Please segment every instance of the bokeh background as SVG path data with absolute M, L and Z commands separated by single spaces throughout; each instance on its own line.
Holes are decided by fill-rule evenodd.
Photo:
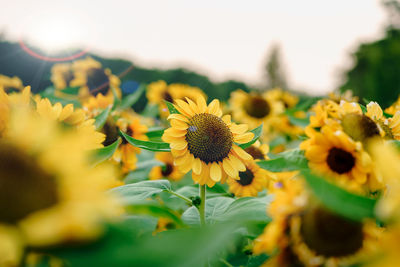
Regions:
M 129 1 L 118 0 L 113 1 L 26 1 L 8 1 L 0 11 L 0 74 L 20 77 L 26 85 L 31 85 L 35 93 L 50 85 L 50 67 L 65 57 L 83 54 L 92 56 L 121 77 L 123 92 L 128 93 L 136 89 L 139 83 L 156 81 L 162 79 L 169 83 L 178 82 L 200 87 L 212 98 L 227 99 L 231 91 L 240 88 L 246 90 L 279 87 L 304 94 L 321 95 L 337 89 L 343 90 L 350 89 L 363 100 L 374 99 L 385 107 L 395 101 L 400 92 L 400 2 L 395 0 L 281 1 L 252 0 L 246 1 L 211 0 L 197 1 L 169 0 Z

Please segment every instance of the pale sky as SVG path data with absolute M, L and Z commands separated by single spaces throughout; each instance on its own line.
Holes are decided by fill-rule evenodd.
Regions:
M 143 66 L 164 68 L 184 66 L 210 76 L 212 80 L 217 81 L 233 78 L 256 84 L 262 80 L 263 67 L 268 50 L 275 42 L 281 45 L 290 85 L 312 93 L 326 93 L 340 84 L 340 71 L 352 65 L 350 53 L 354 51 L 360 41 L 371 41 L 381 37 L 386 23 L 386 15 L 378 0 L 285 0 L 249 0 L 245 1 L 231 0 L 143 0 L 139 1 L 105 0 L 92 1 L 76 0 L 61 1 L 47 0 L 38 1 L 2 0 L 3 4 L 0 10 L 0 28 L 10 37 L 16 39 L 20 36 L 30 39 L 37 45 L 42 45 L 50 49 L 73 44 L 79 44 L 106 56 L 119 56 L 130 59 Z

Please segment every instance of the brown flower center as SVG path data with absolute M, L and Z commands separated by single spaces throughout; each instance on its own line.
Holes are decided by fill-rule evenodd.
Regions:
M 379 136 L 379 130 L 377 124 L 371 119 L 367 116 L 354 113 L 346 114 L 342 119 L 341 124 L 345 133 L 349 135 L 350 137 L 356 141 L 363 141 L 367 139 L 375 136 Z
M 262 96 L 258 95 L 249 95 L 248 99 L 244 102 L 244 106 L 243 107 L 246 112 L 249 116 L 261 119 L 270 114 L 271 108 L 267 100 L 265 100 Z
M 256 159 L 260 159 L 264 160 L 265 158 L 265 156 L 260 149 L 253 145 L 249 147 L 244 150 L 249 154 L 256 160 Z
M 164 177 L 168 177 L 173 171 L 173 167 L 170 163 L 166 163 L 163 167 L 162 165 L 161 173 L 163 176 Z
M 40 168 L 32 158 L 27 156 L 17 148 L 3 141 L 0 141 L 0 222 L 11 223 L 15 223 L 24 218 L 28 215 L 36 211 L 48 208 L 57 203 L 58 199 L 57 186 L 54 178 Z
M 222 161 L 223 159 L 227 157 L 232 147 L 233 141 L 233 137 L 231 132 L 227 125 L 222 120 L 222 119 L 212 114 L 202 113 L 203 114 L 198 114 L 192 117 L 189 122 L 189 128 L 187 129 L 186 140 L 188 143 L 188 149 L 195 158 L 199 158 L 206 163 Z
M 113 119 L 108 119 L 104 125 L 102 129 L 102 132 L 106 135 L 106 139 L 103 141 L 103 145 L 106 146 L 110 145 L 113 143 L 118 139 L 119 135 L 119 129 L 116 125 Z M 124 138 L 123 140 L 126 142 Z
M 162 98 L 167 101 L 172 103 L 173 102 L 173 98 L 171 94 L 166 90 L 165 90 L 162 95 Z
M 331 170 L 339 174 L 347 173 L 348 172 L 352 170 L 352 169 L 355 165 L 355 159 L 353 155 L 351 153 L 339 148 L 330 148 L 327 159 L 327 163 Z
M 338 257 L 350 255 L 355 253 L 362 248 L 363 242 L 363 228 L 362 223 L 349 220 L 345 218 L 326 210 L 321 207 L 315 207 L 308 210 L 302 217 L 301 232 L 304 241 L 310 249 L 314 250 L 317 253 L 326 257 Z
M 253 182 L 254 176 L 253 172 L 250 169 L 246 168 L 246 171 L 242 172 L 239 172 L 239 177 L 240 179 L 236 181 L 243 186 L 245 186 L 249 185 Z
M 95 96 L 100 93 L 104 94 L 105 96 L 108 92 L 110 87 L 110 82 L 109 78 L 105 72 L 105 70 L 101 68 L 92 68 L 88 70 L 87 77 L 87 85 L 89 89 L 90 94 L 94 95 Z
M 74 78 L 74 74 L 72 70 L 67 70 L 69 71 L 64 72 L 62 75 L 67 87 L 71 86 L 70 85 L 70 83 Z

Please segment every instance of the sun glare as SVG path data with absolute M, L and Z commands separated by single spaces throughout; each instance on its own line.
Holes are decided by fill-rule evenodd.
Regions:
M 43 20 L 39 21 L 30 27 L 31 29 L 29 35 L 27 39 L 31 43 L 50 53 L 71 48 L 75 48 L 79 46 L 82 39 L 81 32 L 82 34 L 82 28 L 76 23 L 71 22 L 71 20 L 50 19 L 48 20 Z

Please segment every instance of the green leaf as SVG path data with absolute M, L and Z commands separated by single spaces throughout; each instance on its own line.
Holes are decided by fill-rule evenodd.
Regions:
M 361 109 L 363 114 L 364 114 L 368 111 L 367 110 L 366 106 L 363 105 L 359 103 L 359 105 Z
M 105 109 L 99 114 L 95 117 L 95 121 L 94 124 L 96 128 L 96 130 L 98 130 L 102 128 L 106 122 L 107 119 L 110 113 L 112 107 L 109 107 Z
M 146 202 L 142 202 L 138 201 L 124 207 L 127 212 L 133 214 L 144 214 L 153 216 L 157 217 L 168 218 L 175 222 L 177 225 L 182 226 L 184 225 L 177 212 L 173 211 L 173 210 L 159 204 L 159 203 L 147 201 Z
M 165 103 L 168 109 L 170 114 L 180 114 L 180 113 L 174 106 L 171 102 L 164 100 Z
M 164 152 L 168 152 L 170 151 L 170 147 L 168 143 L 162 142 L 158 142 L 146 141 L 135 139 L 128 135 L 120 131 L 120 133 L 125 139 L 128 142 L 132 145 L 137 147 L 152 151 Z
M 66 94 L 74 95 L 78 95 L 80 89 L 79 85 L 78 87 L 68 87 L 61 90 L 61 93 Z
M 158 116 L 159 112 L 159 110 L 158 105 L 154 104 L 150 104 L 148 103 L 145 108 L 141 114 L 142 116 L 146 117 L 150 117 L 154 118 Z
M 272 196 L 266 196 L 268 197 L 259 198 L 249 197 L 236 199 L 225 197 L 217 197 L 209 199 L 206 202 L 205 212 L 206 222 L 209 224 L 214 224 L 218 222 L 223 222 L 234 221 L 239 223 L 246 224 L 253 222 L 268 222 L 271 220 L 266 213 L 266 207 L 272 201 Z M 189 225 L 200 225 L 199 213 L 197 207 L 190 207 L 182 214 L 182 220 Z
M 199 186 L 197 185 L 189 185 L 187 186 L 183 186 L 176 190 L 176 194 L 177 193 L 189 198 L 191 197 L 195 197 L 199 195 Z M 207 199 L 217 197 L 226 196 L 230 194 L 224 190 L 216 190 L 213 188 L 218 186 L 217 185 L 217 184 L 211 188 L 207 187 L 207 191 L 206 196 L 207 194 Z M 172 196 L 170 197 L 174 197 L 176 196 Z
M 94 150 L 93 151 L 91 155 L 91 159 L 92 163 L 94 166 L 102 162 L 107 160 L 112 157 L 112 156 L 118 147 L 121 141 L 121 138 L 118 138 L 116 141 L 108 146 Z
M 150 140 L 154 141 L 159 140 L 161 141 L 161 138 L 164 132 L 164 128 L 157 128 L 153 130 L 150 129 L 146 134 L 146 135 Z
M 143 161 L 139 161 L 136 166 L 137 171 L 138 170 L 142 169 L 151 168 L 157 166 L 163 166 L 166 164 L 158 160 L 154 159 L 150 159 L 150 160 Z
M 262 134 L 263 130 L 263 124 L 261 124 L 261 125 L 251 130 L 250 132 L 254 133 L 254 136 L 252 140 L 247 143 L 238 145 L 243 149 L 247 148 L 249 147 L 257 141 Z
M 303 128 L 304 128 L 309 125 L 309 117 L 303 118 L 298 118 L 292 115 L 288 115 L 289 120 L 291 124 L 302 127 Z
M 125 109 L 129 108 L 133 105 L 138 101 L 145 90 L 146 86 L 147 85 L 141 84 L 137 90 L 133 93 L 129 95 L 122 99 L 119 109 Z
M 114 100 L 112 110 L 115 110 L 117 108 L 121 105 L 121 100 L 118 96 L 118 94 L 115 88 L 113 87 L 111 87 L 111 88 L 113 94 Z
M 279 172 L 299 170 L 308 168 L 308 161 L 304 154 L 304 150 L 295 149 L 278 154 L 275 159 L 258 161 L 257 164 L 262 168 L 268 170 L 272 172 Z
M 148 180 L 146 181 L 138 182 L 136 183 L 123 185 L 112 189 L 111 188 L 110 192 L 114 193 L 121 197 L 123 202 L 127 204 L 137 201 L 148 199 L 161 192 L 171 190 L 171 183 L 167 180 Z
M 54 95 L 55 93 L 55 89 L 52 87 L 48 87 L 39 94 L 44 98 L 48 98 L 49 100 L 53 105 L 59 102 L 60 103 L 64 106 L 68 104 L 73 104 L 75 108 L 76 107 L 81 107 L 79 100 L 72 97 L 70 99 L 64 98 L 59 97 Z
M 214 259 L 223 253 L 227 250 L 226 244 L 236 244 L 236 239 L 232 234 L 238 226 L 233 222 L 229 224 L 208 226 L 207 227 L 191 229 L 178 229 L 162 232 L 154 236 L 150 235 L 138 236 L 136 226 L 128 221 L 109 226 L 104 237 L 97 241 L 89 244 L 47 248 L 40 251 L 45 254 L 50 254 L 66 261 L 68 266 L 124 267 L 129 266 L 153 266 L 174 267 L 181 266 L 204 267 L 208 259 Z
M 360 221 L 366 218 L 375 218 L 374 210 L 377 200 L 354 194 L 351 193 L 327 181 L 327 180 L 312 173 L 308 170 L 304 170 L 301 172 L 304 177 L 312 191 L 327 208 L 343 216 L 356 221 Z

